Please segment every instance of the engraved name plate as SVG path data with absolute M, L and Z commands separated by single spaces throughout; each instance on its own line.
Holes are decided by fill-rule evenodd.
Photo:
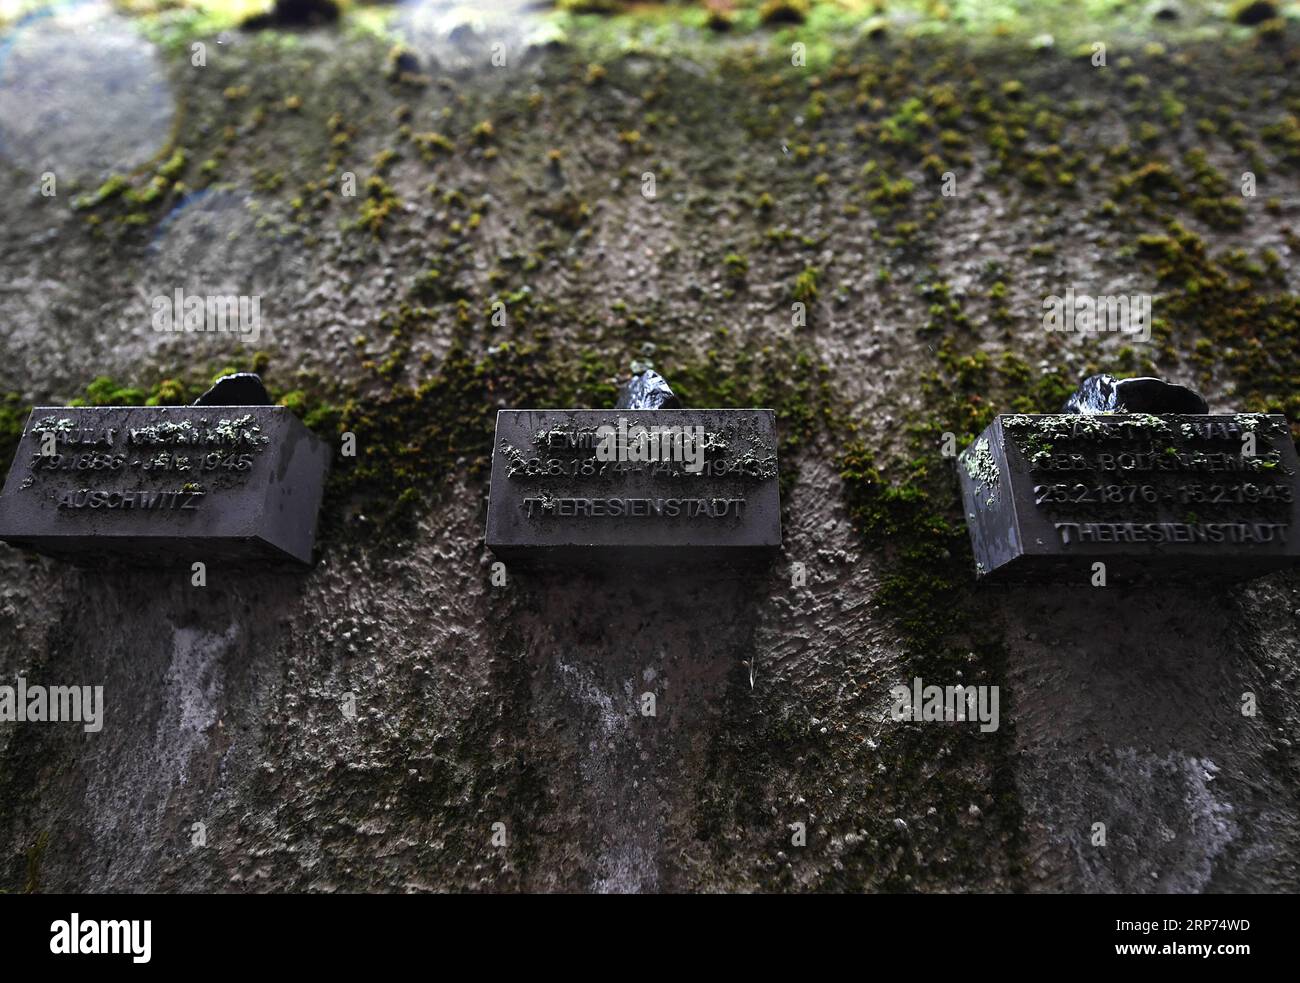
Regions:
M 329 462 L 329 449 L 284 406 L 188 406 L 184 407 L 37 407 L 30 415 L 0 499 L 0 540 L 50 554 L 84 556 L 123 554 L 153 561 L 284 559 L 310 564 L 316 521 Z
M 497 417 L 485 542 L 494 553 L 505 558 L 556 559 L 663 559 L 688 553 L 693 558 L 735 558 L 767 554 L 781 545 L 775 413 L 765 409 L 615 410 L 501 410 Z
M 1285 418 L 1277 415 L 1070 415 L 1001 415 L 957 459 L 963 503 L 980 577 L 996 580 L 1050 580 L 1091 584 L 1099 561 L 1108 580 L 1242 579 L 1294 564 L 1300 553 L 1300 532 L 1296 482 L 1297 457 Z

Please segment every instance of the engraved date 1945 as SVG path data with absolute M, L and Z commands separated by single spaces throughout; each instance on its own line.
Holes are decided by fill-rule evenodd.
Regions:
M 1102 484 L 1094 485 L 1058 483 L 1034 486 L 1035 504 L 1041 507 L 1065 504 L 1157 504 L 1161 503 L 1230 505 L 1264 503 L 1292 503 L 1292 487 L 1286 484 L 1257 484 L 1253 483 L 1223 484 L 1184 483 L 1174 486 L 1160 486 L 1149 484 Z

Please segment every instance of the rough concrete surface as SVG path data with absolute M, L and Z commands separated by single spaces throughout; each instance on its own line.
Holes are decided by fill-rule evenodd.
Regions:
M 312 570 L 299 573 L 211 565 L 205 588 L 191 587 L 188 556 L 157 567 L 77 566 L 0 548 L 0 682 L 103 685 L 105 726 L 0 723 L 0 890 L 19 891 L 1089 891 L 1196 892 L 1300 890 L 1300 578 L 1285 572 L 1245 585 L 1127 592 L 1056 586 L 976 589 L 942 432 L 970 439 L 994 412 L 1052 411 L 1040 401 L 1092 371 L 1163 375 L 1198 387 L 1217 411 L 1295 412 L 1296 219 L 1300 212 L 1296 23 L 1277 42 L 1239 29 L 1198 36 L 1202 15 L 1115 35 L 1107 76 L 1070 52 L 1087 34 L 1030 56 L 1020 35 L 983 43 L 954 33 L 912 38 L 900 13 L 883 39 L 809 25 L 719 35 L 653 20 L 553 21 L 534 9 L 460 22 L 437 4 L 397 10 L 385 36 L 357 27 L 250 33 L 92 3 L 0 25 L 0 386 L 20 408 L 122 392 L 179 403 L 224 367 L 253 368 L 327 440 L 358 432 L 359 464 L 338 460 Z M 616 380 L 648 357 L 687 404 L 773 405 L 782 434 L 783 553 L 767 567 L 729 573 L 509 572 L 496 588 L 483 538 L 492 411 L 541 404 L 612 406 Z M 1042 299 L 1071 285 L 1098 293 L 1153 291 L 1159 324 L 1149 345 L 1042 331 Z M 197 293 L 261 294 L 267 323 L 260 342 L 152 331 L 149 299 L 180 286 Z M 1001 728 L 892 722 L 889 689 L 918 675 L 941 685 L 977 680 L 1002 687 Z M 880 494 L 844 457 L 856 440 L 892 489 L 925 488 L 921 504 Z M 83 89 L 101 90 L 108 57 L 117 89 L 96 113 L 80 113 Z M 419 60 L 414 79 L 392 70 L 395 39 Z M 1265 190 L 1240 200 L 1236 175 L 1254 167 Z M 406 490 L 404 522 L 387 526 L 382 513 Z M 803 36 L 812 64 L 792 67 L 789 44 Z M 485 63 L 495 39 L 511 53 L 506 69 Z M 208 40 L 207 67 L 191 65 L 193 39 Z M 943 172 L 958 174 L 959 196 L 939 194 Z M 1210 317 L 1180 305 L 1199 288 Z M 44 171 L 58 175 L 57 197 L 39 193 Z

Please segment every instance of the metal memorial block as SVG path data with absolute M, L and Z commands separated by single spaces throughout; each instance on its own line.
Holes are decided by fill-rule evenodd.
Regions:
M 492 465 L 486 536 L 487 547 L 502 558 L 547 559 L 736 558 L 767 554 L 781 545 L 775 412 L 765 409 L 632 409 L 582 410 L 500 410 L 498 413 Z
M 330 459 L 329 449 L 285 407 L 266 405 L 199 405 L 179 407 L 37 407 L 29 418 L 0 499 L 0 540 L 46 553 L 90 557 L 115 553 L 155 561 L 286 559 L 310 564 L 316 521 Z
M 991 580 L 1092 583 L 1093 564 L 1101 561 L 1106 578 L 1124 581 L 1163 581 L 1246 578 L 1295 564 L 1300 551 L 1300 503 L 1297 499 L 1297 456 L 1285 417 L 1277 415 L 1235 415 L 1118 413 L 1116 414 L 1001 415 L 957 459 L 965 514 L 980 578 Z

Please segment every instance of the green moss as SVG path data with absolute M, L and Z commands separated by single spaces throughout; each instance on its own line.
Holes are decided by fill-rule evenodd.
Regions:
M 187 162 L 185 151 L 179 148 L 163 164 L 159 166 L 156 173 L 170 182 L 176 180 L 184 170 Z
M 793 300 L 807 304 L 815 300 L 819 293 L 818 281 L 821 272 L 818 268 L 810 266 L 797 275 L 790 294 Z
M 578 14 L 612 14 L 621 12 L 625 7 L 624 3 L 619 0 L 558 0 L 556 5 L 558 10 Z
M 430 131 L 419 133 L 413 133 L 410 138 L 420 151 L 425 160 L 432 160 L 437 153 L 451 154 L 455 152 L 455 145 L 453 141 L 441 133 Z
M 106 179 L 93 194 L 86 196 L 80 196 L 74 200 L 72 207 L 76 210 L 92 209 L 123 194 L 130 186 L 128 179 L 123 176 L 115 174 Z
M 169 188 L 169 183 L 165 178 L 156 175 L 144 188 L 138 190 L 134 189 L 128 190 L 126 197 L 132 204 L 147 205 L 155 203 Z
M 142 389 L 121 386 L 108 377 L 100 376 L 87 386 L 85 401 L 88 406 L 143 406 L 148 396 Z
M 42 864 L 49 842 L 49 830 L 42 830 L 28 851 L 26 880 L 24 886 L 24 893 L 35 894 L 40 892 L 40 873 Z
M 872 604 L 898 628 L 907 659 L 907 672 L 928 679 L 977 679 L 1006 688 L 1006 645 L 979 622 L 981 606 L 974 590 L 974 566 L 951 461 L 940 452 L 949 439 L 959 448 L 975 446 L 962 463 L 989 486 L 997 481 L 996 468 L 975 439 L 997 412 L 1038 412 L 1060 405 L 1073 386 L 1060 370 L 1033 371 L 1023 359 L 1008 351 L 995 360 L 982 350 L 963 351 L 957 335 L 948 335 L 938 344 L 938 368 L 923 380 L 923 401 L 930 415 L 910 426 L 909 457 L 894 461 L 880 461 L 870 437 L 850 441 L 838 459 L 843 493 L 851 520 L 883 558 L 883 570 Z M 991 776 L 986 786 L 959 781 L 944 792 L 956 803 L 986 794 L 994 799 L 989 820 L 1003 836 L 1007 876 L 1014 879 L 1020 872 L 1021 809 L 1014 781 L 1014 723 L 1001 729 L 989 746 L 964 733 L 944 753 L 991 764 Z M 908 788 L 933 766 L 936 736 L 928 731 L 898 739 L 902 743 L 887 748 L 892 788 Z M 890 876 L 894 889 L 908 889 L 927 874 L 922 865 L 906 864 Z M 1002 721 L 1014 721 L 1014 713 L 1004 709 Z M 945 771 L 960 772 L 951 760 Z M 972 648 L 970 638 L 984 639 Z M 950 828 L 944 836 L 962 835 Z
M 31 406 L 17 393 L 9 392 L 0 399 L 0 462 L 12 462 L 23 432 L 26 421 L 31 411 Z
M 742 283 L 746 278 L 749 268 L 748 260 L 742 255 L 735 253 L 729 253 L 724 259 L 725 270 L 728 278 L 735 282 Z
M 1117 180 L 1114 193 L 1116 198 L 1122 198 L 1135 191 L 1150 192 L 1159 190 L 1178 191 L 1181 186 L 1172 168 L 1167 163 L 1152 161 L 1135 170 L 1123 175 Z
M 155 386 L 153 392 L 145 399 L 145 405 L 155 406 L 160 405 L 183 405 L 192 401 L 186 388 L 183 383 L 175 379 L 163 379 Z
M 376 237 L 380 235 L 391 212 L 401 204 L 398 197 L 381 177 L 375 175 L 368 179 L 366 185 L 366 194 L 361 204 L 360 214 L 354 225 L 355 228 L 366 230 Z

